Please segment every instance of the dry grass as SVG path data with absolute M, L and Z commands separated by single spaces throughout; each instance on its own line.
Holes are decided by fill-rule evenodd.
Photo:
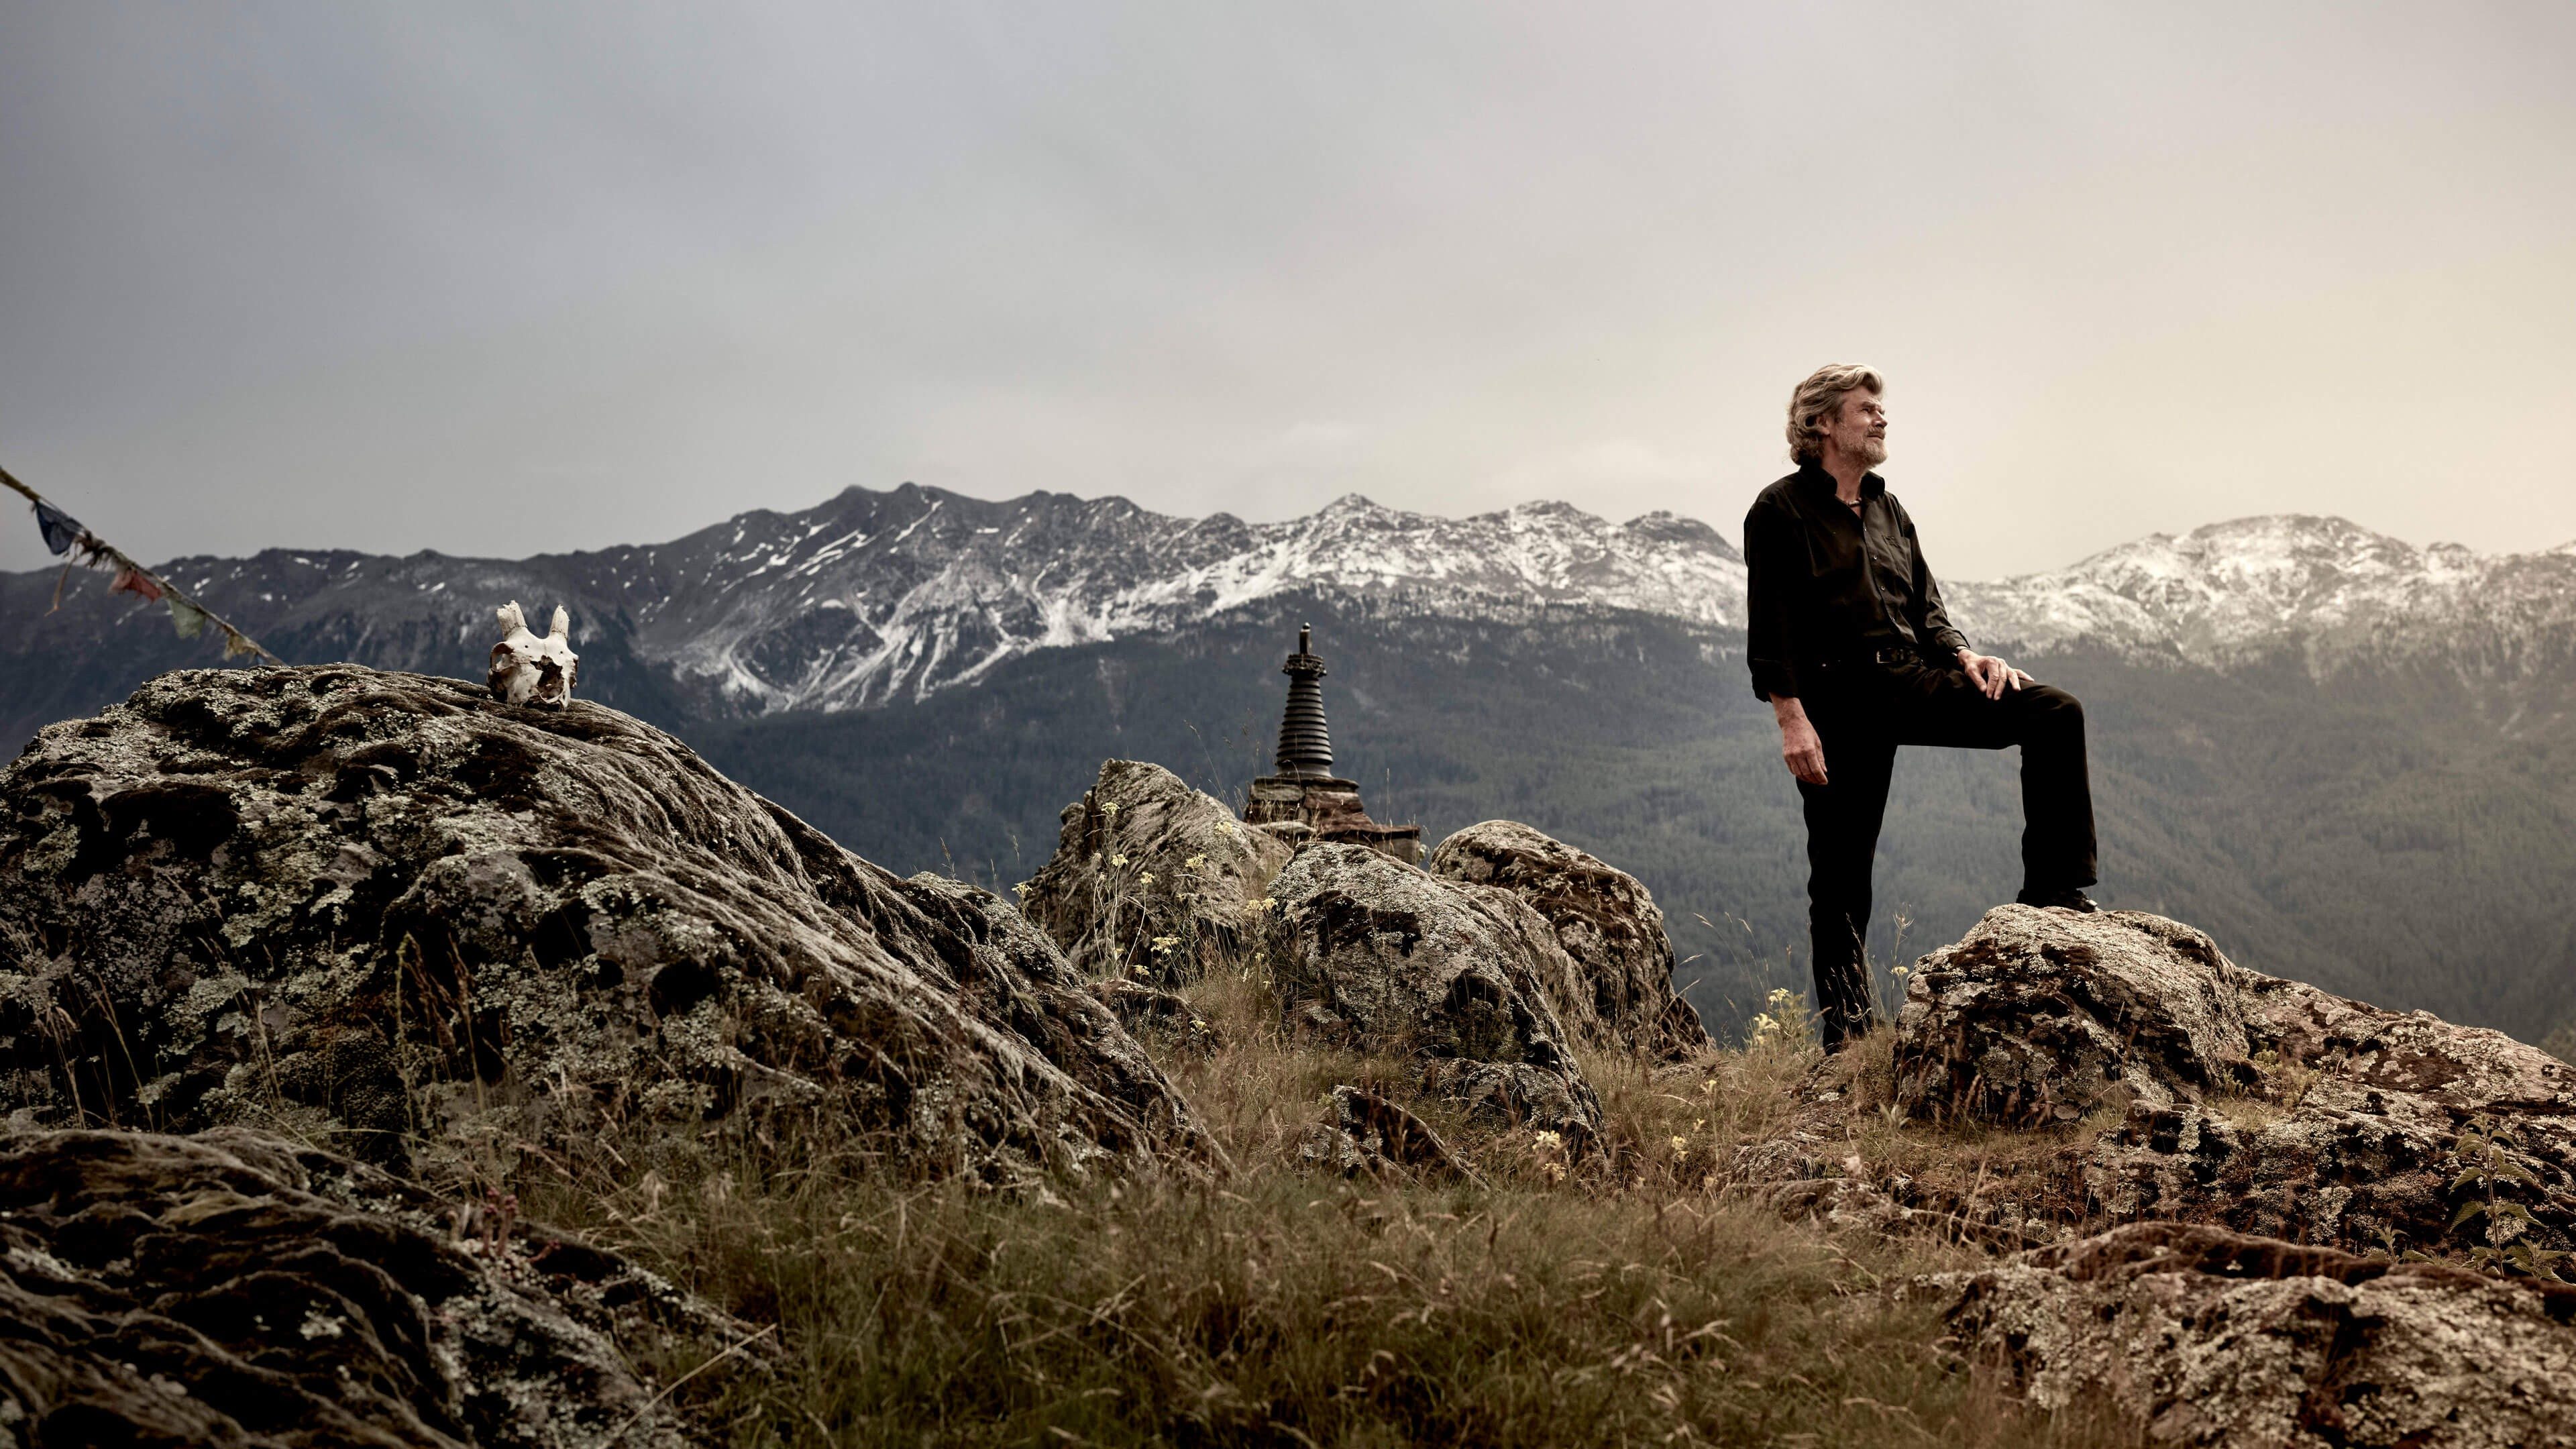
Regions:
M 1200 1056 L 1149 1040 L 1235 1164 L 1222 1181 L 1069 1184 L 1005 1196 L 950 1185 L 904 1186 L 810 1142 L 635 1170 L 600 1161 L 521 1175 L 530 1215 L 586 1229 L 775 1334 L 782 1352 L 766 1374 L 706 1375 L 681 1391 L 729 1443 L 749 1445 L 1220 1444 L 1828 1444 L 2091 1445 L 2140 1443 L 2130 1426 L 2050 1417 L 2004 1400 L 1941 1350 L 1937 1305 L 1896 1292 L 1912 1275 L 1979 1264 L 1978 1250 L 1937 1240 L 1834 1234 L 1766 1212 L 1728 1190 L 1733 1147 L 1792 1127 L 1819 1055 L 1792 1034 L 1674 1068 L 1603 1056 L 1584 1062 L 1607 1111 L 1603 1148 L 1561 1175 L 1531 1132 L 1469 1123 L 1438 1101 L 1409 1103 L 1479 1166 L 1481 1185 L 1345 1182 L 1302 1172 L 1295 1148 L 1336 1082 L 1405 1095 L 1400 1064 L 1319 1049 L 1281 1036 L 1272 996 L 1258 979 L 1227 971 L 1189 990 L 1225 1045 Z M 1915 1148 L 1894 1129 L 1885 1150 Z

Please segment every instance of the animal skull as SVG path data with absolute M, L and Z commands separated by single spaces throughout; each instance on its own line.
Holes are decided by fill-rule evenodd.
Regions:
M 569 613 L 559 605 L 554 611 L 549 634 L 541 639 L 529 631 L 519 604 L 513 600 L 495 611 L 505 635 L 492 649 L 487 683 L 495 697 L 506 703 L 559 707 L 571 701 L 579 659 L 568 643 Z

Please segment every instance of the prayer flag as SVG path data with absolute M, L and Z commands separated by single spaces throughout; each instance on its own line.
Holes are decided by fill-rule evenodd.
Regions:
M 37 502 L 34 507 L 44 542 L 53 554 L 60 555 L 71 549 L 85 531 L 78 521 L 47 503 Z
M 225 632 L 225 653 L 227 658 L 248 655 L 256 655 L 261 652 L 258 646 L 237 631 L 227 628 Z
M 111 592 L 126 591 L 135 593 L 149 601 L 160 601 L 163 597 L 163 589 L 156 579 L 129 564 L 120 566 L 111 587 Z
M 177 635 L 182 638 L 196 638 L 206 625 L 208 617 L 203 610 L 174 594 L 167 599 L 167 607 Z

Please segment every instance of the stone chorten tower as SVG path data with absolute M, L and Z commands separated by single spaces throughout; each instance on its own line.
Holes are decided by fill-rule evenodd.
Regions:
M 1320 685 L 1328 670 L 1311 649 L 1311 625 L 1301 626 L 1296 650 L 1281 667 L 1290 680 L 1275 759 L 1277 773 L 1251 781 L 1244 817 L 1247 823 L 1303 823 L 1323 839 L 1368 845 L 1397 859 L 1418 865 L 1423 855 L 1419 825 L 1381 825 L 1366 815 L 1356 782 L 1332 775 L 1333 758 Z

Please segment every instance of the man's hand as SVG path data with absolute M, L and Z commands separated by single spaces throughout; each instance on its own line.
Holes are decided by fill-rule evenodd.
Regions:
M 1826 765 L 1820 738 L 1805 714 L 1802 703 L 1795 697 L 1775 697 L 1772 701 L 1782 737 L 1782 757 L 1791 772 L 1799 781 L 1822 786 L 1827 783 Z
M 1989 699 L 2000 699 L 2007 689 L 2017 690 L 2033 682 L 2031 676 L 2009 665 L 1998 657 L 1980 655 L 1964 648 L 1957 652 L 1961 666 L 1968 676 Z

